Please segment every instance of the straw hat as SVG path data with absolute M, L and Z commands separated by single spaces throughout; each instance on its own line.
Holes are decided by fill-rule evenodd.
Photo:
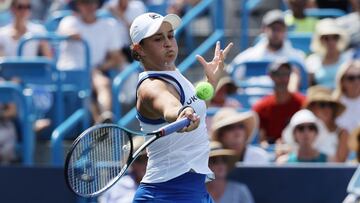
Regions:
M 220 128 L 230 125 L 238 123 L 244 123 L 247 137 L 248 137 L 247 141 L 250 142 L 255 134 L 255 132 L 258 127 L 258 117 L 256 113 L 252 111 L 242 112 L 237 112 L 236 109 L 227 107 L 223 107 L 216 113 L 212 119 L 212 123 L 211 127 L 212 137 L 214 140 L 218 140 L 218 133 Z
M 326 18 L 321 20 L 316 24 L 315 33 L 313 36 L 312 41 L 310 47 L 312 51 L 316 53 L 325 54 L 326 50 L 320 40 L 321 36 L 326 35 L 339 35 L 340 37 L 338 41 L 337 47 L 339 51 L 343 51 L 347 46 L 349 42 L 349 37 L 347 33 L 336 24 L 334 19 L 328 18 Z
M 307 97 L 306 101 L 304 105 L 305 108 L 309 108 L 313 103 L 318 102 L 329 102 L 335 104 L 336 106 L 334 110 L 335 110 L 335 117 L 337 117 L 343 113 L 346 107 L 336 99 L 332 96 L 332 92 L 331 90 L 321 86 L 313 86 L 309 88 L 308 88 L 306 97 Z
M 231 77 L 227 75 L 226 75 L 222 77 L 221 77 L 217 85 L 215 92 L 215 95 L 222 87 L 227 86 L 229 87 L 227 92 L 228 94 L 232 94 L 236 92 L 237 91 L 237 87 Z
M 290 147 L 295 148 L 297 147 L 297 144 L 294 138 L 294 131 L 295 127 L 301 124 L 307 123 L 311 123 L 315 124 L 318 130 L 317 137 L 315 142 L 320 142 L 326 138 L 324 137 L 326 132 L 324 124 L 309 110 L 307 109 L 302 109 L 295 113 L 292 117 L 289 123 L 285 128 L 282 133 L 282 138 L 285 144 L 288 144 Z
M 233 167 L 238 159 L 234 150 L 226 149 L 224 149 L 221 143 L 217 141 L 211 141 L 210 144 L 210 152 L 209 157 L 212 158 L 212 157 L 225 156 L 229 159 L 226 160 L 228 161 L 227 164 L 230 170 Z

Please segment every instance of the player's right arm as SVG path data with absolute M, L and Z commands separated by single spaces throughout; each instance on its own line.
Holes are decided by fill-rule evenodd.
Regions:
M 183 107 L 180 101 L 180 96 L 174 86 L 162 80 L 156 79 L 148 79 L 143 81 L 138 90 L 137 94 L 138 98 L 137 103 L 137 108 L 141 115 L 149 119 L 163 119 L 170 123 L 175 121 L 183 117 L 187 117 L 192 121 L 190 125 L 184 131 L 190 131 L 196 128 L 199 124 L 200 120 L 192 108 L 186 108 L 178 114 L 180 109 Z

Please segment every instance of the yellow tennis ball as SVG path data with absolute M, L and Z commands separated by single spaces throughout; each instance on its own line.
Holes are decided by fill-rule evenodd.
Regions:
M 212 99 L 212 98 L 214 95 L 214 89 L 212 85 L 210 83 L 206 82 L 199 82 L 196 86 L 196 95 L 199 99 L 203 100 L 207 100 L 205 101 Z

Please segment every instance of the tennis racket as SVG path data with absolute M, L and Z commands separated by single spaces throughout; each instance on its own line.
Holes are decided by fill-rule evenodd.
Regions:
M 65 177 L 67 184 L 72 191 L 78 195 L 84 197 L 93 197 L 97 196 L 108 189 L 125 174 L 128 168 L 131 164 L 144 149 L 156 140 L 179 130 L 190 124 L 189 118 L 184 118 L 165 126 L 156 131 L 146 134 L 139 132 L 133 132 L 114 124 L 102 124 L 93 126 L 81 133 L 72 144 L 66 158 L 65 165 Z M 133 144 L 132 137 L 137 135 L 146 136 L 151 136 L 137 151 L 133 152 Z

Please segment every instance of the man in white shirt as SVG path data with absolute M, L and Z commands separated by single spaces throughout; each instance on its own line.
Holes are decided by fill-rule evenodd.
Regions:
M 93 103 L 93 111 L 94 121 L 96 122 L 111 121 L 111 110 L 112 106 L 111 99 L 111 80 L 109 77 L 109 71 L 114 68 L 118 68 L 121 62 L 120 49 L 120 41 L 118 28 L 114 19 L 106 18 L 99 18 L 96 16 L 96 12 L 99 7 L 101 2 L 98 0 L 74 0 L 74 7 L 78 14 L 76 15 L 66 17 L 61 21 L 57 33 L 69 36 L 75 40 L 84 39 L 89 44 L 90 52 L 90 67 L 84 67 L 85 61 L 84 49 L 79 42 L 67 41 L 62 44 L 58 64 L 58 68 L 61 70 L 73 70 L 85 68 L 90 68 L 92 73 L 92 82 L 94 93 L 96 99 Z
M 238 54 L 227 68 L 228 72 L 232 72 L 235 66 L 244 62 L 252 61 L 265 60 L 272 61 L 285 58 L 290 61 L 294 61 L 299 63 L 300 65 L 304 66 L 305 54 L 300 50 L 293 48 L 290 42 L 286 39 L 287 29 L 284 19 L 284 13 L 280 10 L 271 10 L 265 14 L 262 20 L 263 32 L 263 37 L 253 46 Z M 296 90 L 299 82 L 297 77 L 292 76 L 292 82 L 290 83 L 294 87 L 288 87 L 292 90 Z M 270 77 L 265 79 L 265 81 L 263 76 L 259 82 L 262 84 L 267 84 L 271 83 Z M 240 74 L 239 79 L 243 78 Z
M 236 56 L 233 60 L 231 64 L 238 64 L 247 61 L 264 59 L 265 60 L 273 60 L 279 57 L 283 58 L 285 57 L 291 60 L 296 60 L 303 64 L 305 54 L 301 51 L 293 48 L 290 42 L 286 38 L 287 30 L 284 19 L 284 15 L 282 11 L 278 10 L 272 10 L 265 14 L 262 21 L 264 38 L 260 39 L 260 41 L 254 46 L 247 49 L 241 53 Z

